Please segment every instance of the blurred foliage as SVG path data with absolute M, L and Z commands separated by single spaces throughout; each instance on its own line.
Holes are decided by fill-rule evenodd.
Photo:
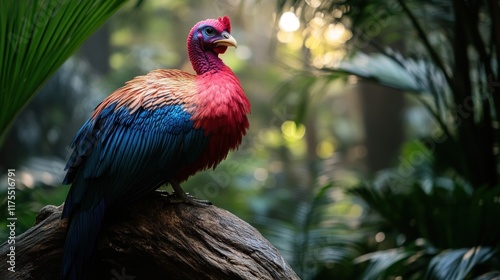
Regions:
M 22 233 L 33 226 L 35 222 L 35 218 L 40 209 L 47 205 L 54 205 L 54 202 L 64 201 L 69 188 L 65 187 L 56 187 L 44 185 L 39 185 L 35 188 L 19 188 L 19 184 L 16 190 L 16 199 L 15 197 L 16 206 L 15 211 L 17 220 L 16 221 L 16 236 Z M 4 217 L 0 221 L 0 226 L 3 230 L 0 230 L 0 240 L 7 240 L 8 236 L 7 227 L 8 222 Z M 6 212 L 7 206 L 7 196 L 2 196 L 0 203 L 0 208 Z
M 377 235 L 383 235 L 377 251 L 368 253 L 357 258 L 356 263 L 367 263 L 362 279 L 384 279 L 401 276 L 405 279 L 471 279 L 495 272 L 500 264 L 500 257 L 498 253 L 498 237 L 500 233 L 500 225 L 495 222 L 500 212 L 500 187 L 490 188 L 486 186 L 475 188 L 460 176 L 452 175 L 437 168 L 435 158 L 442 155 L 430 151 L 422 142 L 414 140 L 407 143 L 403 149 L 400 166 L 380 172 L 373 181 L 351 189 L 350 193 L 363 199 L 372 211 L 364 220 L 362 228 L 372 228 Z
M 405 239 L 413 241 L 422 238 L 438 248 L 451 248 L 472 247 L 476 245 L 497 246 L 500 229 L 500 225 L 496 223 L 491 223 L 500 213 L 500 188 L 489 188 L 485 186 L 475 188 L 462 178 L 447 176 L 435 172 L 433 167 L 434 155 L 427 148 L 417 141 L 407 142 L 403 149 L 401 164 L 397 167 L 380 172 L 374 181 L 366 185 L 355 188 L 349 191 L 362 198 L 373 209 L 393 226 Z
M 500 43 L 498 17 L 500 5 L 493 1 L 442 1 L 438 0 L 416 1 L 371 1 L 357 0 L 349 1 L 279 0 L 276 5 L 281 13 L 292 12 L 301 20 L 302 46 L 292 48 L 302 48 L 305 60 L 320 79 L 336 79 L 340 74 L 353 75 L 410 93 L 412 98 L 432 117 L 433 124 L 428 121 L 411 133 L 418 135 L 418 140 L 411 139 L 404 145 L 395 168 L 379 172 L 372 180 L 347 191 L 366 203 L 367 215 L 362 219 L 361 228 L 371 233 L 367 234 L 366 253 L 358 257 L 354 263 L 364 270 L 360 279 L 492 279 L 498 276 L 499 258 L 499 228 L 496 218 L 500 212 L 498 161 L 499 132 L 497 123 L 500 101 L 495 93 L 499 89 L 500 62 L 499 57 Z M 320 46 L 328 41 L 329 31 L 341 24 L 352 32 L 352 37 L 341 46 L 350 52 L 342 62 L 333 56 L 332 48 Z M 300 104 L 297 110 L 305 112 L 316 89 L 304 87 L 302 100 L 308 104 Z M 314 29 L 326 30 L 318 36 Z M 316 37 L 316 44 L 309 43 Z
M 352 275 L 353 271 L 352 263 L 355 257 L 359 255 L 358 248 L 351 245 L 359 241 L 362 235 L 355 231 L 357 218 L 362 210 L 361 206 L 341 196 L 334 199 L 335 195 L 331 196 L 335 192 L 339 193 L 339 188 L 330 183 L 317 189 L 311 198 L 309 193 L 304 193 L 304 198 L 295 200 L 292 216 L 289 207 L 284 205 L 278 210 L 277 217 L 256 216 L 256 224 L 262 228 L 262 233 L 275 245 L 303 279 L 311 279 L 317 276 L 320 271 L 326 274 L 321 277 L 346 277 Z

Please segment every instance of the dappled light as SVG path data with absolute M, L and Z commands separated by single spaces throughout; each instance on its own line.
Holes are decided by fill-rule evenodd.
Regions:
M 277 34 L 278 41 L 284 44 L 291 49 L 298 51 L 302 47 L 307 48 L 310 52 L 310 56 L 309 60 L 313 66 L 320 69 L 326 67 L 330 68 L 338 66 L 347 53 L 345 44 L 352 38 L 352 33 L 340 19 L 341 19 L 344 12 L 338 8 L 334 9 L 332 13 L 326 14 L 323 12 L 313 12 L 314 16 L 303 25 L 301 26 L 296 13 L 310 13 L 306 9 L 298 8 L 295 12 L 291 11 L 282 13 L 279 20 L 279 30 Z M 322 1 L 306 1 L 311 8 L 318 8 Z
M 281 15 L 281 16 L 279 20 L 279 29 L 285 32 L 293 32 L 297 31 L 300 27 L 300 22 L 296 15 L 292 12 L 286 12 Z

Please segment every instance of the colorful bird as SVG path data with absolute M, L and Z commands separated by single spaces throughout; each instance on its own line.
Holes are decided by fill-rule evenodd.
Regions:
M 91 270 L 91 258 L 102 222 L 105 217 L 142 198 L 163 185 L 171 184 L 177 200 L 194 205 L 207 205 L 206 201 L 196 199 L 186 194 L 179 184 L 198 171 L 216 167 L 227 155 L 229 151 L 238 147 L 249 126 L 247 116 L 250 112 L 250 105 L 237 77 L 219 57 L 231 46 L 236 47 L 238 42 L 230 35 L 231 28 L 230 19 L 226 16 L 199 22 L 191 29 L 187 41 L 188 56 L 197 75 L 177 70 L 155 70 L 143 76 L 136 77 L 114 92 L 98 105 L 90 118 L 77 133 L 71 145 L 74 150 L 66 166 L 67 173 L 63 183 L 72 185 L 65 202 L 62 218 L 69 218 L 61 274 L 63 279 L 87 279 Z

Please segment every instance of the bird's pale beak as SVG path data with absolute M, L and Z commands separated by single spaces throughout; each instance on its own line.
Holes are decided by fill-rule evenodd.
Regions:
M 237 48 L 237 41 L 227 32 L 225 31 L 221 33 L 221 35 L 224 39 L 217 40 L 213 42 L 216 44 L 216 47 L 220 47 L 224 46 L 227 47 L 231 46 Z

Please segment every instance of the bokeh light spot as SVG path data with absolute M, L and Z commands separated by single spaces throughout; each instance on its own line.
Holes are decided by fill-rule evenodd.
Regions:
M 317 155 L 321 158 L 328 158 L 332 156 L 335 151 L 335 147 L 331 140 L 330 141 L 324 140 L 319 143 L 316 149 L 316 151 Z
M 281 129 L 283 134 L 287 140 L 298 140 L 302 139 L 305 134 L 305 126 L 300 124 L 299 123 L 298 127 L 294 121 L 286 121 L 282 124 Z
M 292 12 L 284 12 L 280 18 L 279 23 L 279 28 L 283 31 L 288 32 L 292 32 L 297 31 L 300 27 L 300 22 L 297 16 Z

